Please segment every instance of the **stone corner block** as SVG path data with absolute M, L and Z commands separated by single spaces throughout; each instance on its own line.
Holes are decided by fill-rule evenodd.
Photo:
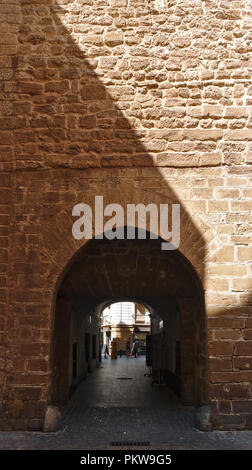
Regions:
M 62 416 L 61 412 L 57 406 L 53 406 L 49 405 L 51 406 L 47 406 L 45 414 L 44 426 L 43 431 L 46 432 L 54 432 L 58 430 L 60 426 L 62 418 Z
M 210 406 L 206 405 L 199 407 L 195 412 L 194 420 L 194 424 L 196 428 L 202 431 L 211 431 L 212 429 L 211 410 Z

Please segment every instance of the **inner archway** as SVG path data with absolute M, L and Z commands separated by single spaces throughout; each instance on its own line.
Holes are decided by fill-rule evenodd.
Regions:
M 124 301 L 137 303 L 146 307 L 151 315 L 152 374 L 179 396 L 182 404 L 197 407 L 207 403 L 208 398 L 207 383 L 207 369 L 206 332 L 203 290 L 195 269 L 179 251 L 162 251 L 161 246 L 162 239 L 148 239 L 122 240 L 93 239 L 81 248 L 72 260 L 58 291 L 56 305 L 54 323 L 54 334 L 52 352 L 52 374 L 50 404 L 61 405 L 66 403 L 78 385 L 101 361 L 101 346 L 100 315 L 106 306 Z
M 136 357 L 140 355 L 146 355 L 146 336 L 150 337 L 151 331 L 151 314 L 150 310 L 140 303 L 122 301 L 120 302 L 113 302 L 103 308 L 101 313 L 100 328 L 100 340 L 101 350 L 104 358 L 108 356 L 117 359 L 117 356 L 121 357 L 125 354 L 128 358 L 132 353 Z

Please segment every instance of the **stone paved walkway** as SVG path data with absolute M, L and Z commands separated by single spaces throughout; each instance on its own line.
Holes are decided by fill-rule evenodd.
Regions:
M 82 382 L 65 411 L 65 415 L 61 429 L 55 433 L 34 433 L 28 432 L 0 433 L 0 449 L 101 449 L 118 448 L 112 446 L 112 442 L 149 442 L 148 449 L 162 449 L 166 450 L 187 449 L 252 449 L 252 431 L 228 432 L 200 432 L 193 427 L 193 408 L 181 406 L 175 395 L 163 386 L 152 386 L 150 378 L 144 377 L 144 373 L 148 371 L 145 366 L 145 361 L 143 357 L 128 359 L 124 357 L 115 361 L 108 359 Z M 123 446 L 117 449 L 136 448 L 139 446 L 127 447 Z

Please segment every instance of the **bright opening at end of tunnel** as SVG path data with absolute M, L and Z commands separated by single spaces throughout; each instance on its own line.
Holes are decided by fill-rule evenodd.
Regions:
M 151 328 L 150 313 L 143 305 L 132 302 L 117 302 L 105 307 L 101 315 L 102 352 L 105 359 L 109 355 L 112 359 L 116 359 L 119 354 L 119 356 L 126 355 L 126 357 L 132 356 L 136 357 L 140 354 L 146 354 L 146 337 L 150 335 Z

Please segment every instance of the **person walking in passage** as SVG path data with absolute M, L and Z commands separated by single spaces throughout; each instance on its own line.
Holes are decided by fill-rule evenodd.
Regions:
M 130 338 L 128 338 L 126 342 L 126 357 L 129 357 L 130 355 Z
M 136 358 L 137 351 L 136 350 L 136 345 L 134 341 L 132 347 L 131 351 L 131 355 L 135 357 Z
M 140 340 L 136 339 L 134 345 L 134 352 L 136 358 L 139 354 L 140 348 L 140 346 L 139 341 Z
M 105 360 L 107 358 L 107 354 L 109 357 L 109 353 L 108 344 L 105 345 L 104 356 Z
M 139 341 L 137 340 L 135 340 L 132 346 L 132 348 L 131 353 L 133 357 L 134 354 L 135 359 L 138 355 L 139 347 Z

